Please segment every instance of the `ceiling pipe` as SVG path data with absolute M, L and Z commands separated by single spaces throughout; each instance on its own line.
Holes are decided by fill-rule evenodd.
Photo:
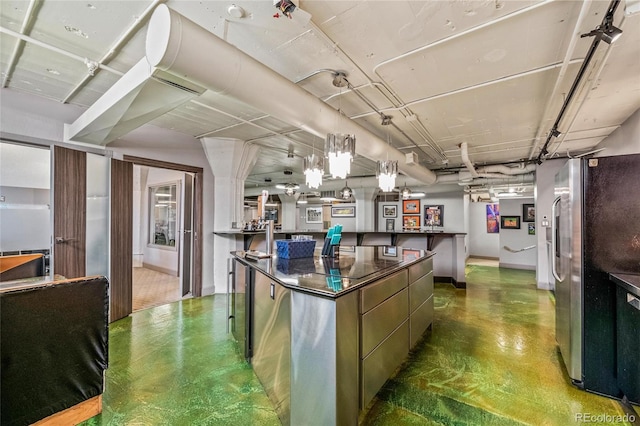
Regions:
M 550 95 L 547 100 L 536 134 L 532 142 L 532 147 L 529 156 L 529 161 L 533 158 L 537 149 L 542 135 L 545 129 L 544 125 L 547 119 L 546 118 L 550 111 L 558 93 L 560 86 L 563 81 L 575 50 L 575 46 L 580 38 L 580 30 L 591 6 L 592 0 L 583 1 L 579 15 L 576 21 L 570 42 L 565 54 L 561 67 Z
M 558 127 L 564 116 L 564 115 L 574 96 L 577 91 L 579 85 L 583 78 L 590 63 L 594 56 L 601 39 L 596 34 L 583 63 L 576 76 L 570 89 L 566 96 L 562 106 L 552 127 L 548 133 L 547 138 L 538 155 L 536 161 L 539 165 L 548 153 L 548 148 L 553 138 L 560 136 L 562 132 L 559 131 Z M 606 24 L 608 17 L 612 19 L 619 4 L 620 0 L 612 0 L 609 6 L 601 24 L 600 27 L 604 28 Z
M 139 16 L 135 17 L 134 22 L 119 38 L 112 46 L 97 62 L 97 64 L 102 65 L 111 60 L 112 58 L 122 46 L 132 35 L 146 20 L 156 6 L 167 0 L 154 0 Z M 62 103 L 67 103 L 71 98 L 75 96 L 80 89 L 84 87 L 89 80 L 93 78 L 96 73 L 89 72 L 84 76 L 82 80 L 75 85 L 62 101 Z
M 478 177 L 478 172 L 476 171 L 474 166 L 470 160 L 468 153 L 468 146 L 466 142 L 462 142 L 460 145 L 461 155 L 462 161 L 464 165 L 465 165 L 472 177 Z
M 372 160 L 393 160 L 398 161 L 400 171 L 424 184 L 436 183 L 436 174 L 427 168 L 417 165 L 406 165 L 404 153 L 388 146 L 387 142 L 334 109 L 292 82 L 223 40 L 161 3 L 156 9 L 150 19 L 146 42 L 146 55 L 150 65 L 219 93 L 233 97 L 291 125 L 324 139 L 327 133 L 344 133 L 355 134 L 360 143 L 356 143 L 356 153 Z
M 14 31 L 4 27 L 0 26 L 0 33 L 4 33 L 12 36 L 19 39 L 68 57 L 84 63 L 91 60 L 85 57 L 80 56 L 49 44 L 25 35 Z M 123 73 L 115 69 L 110 67 L 103 64 L 98 64 L 99 68 L 106 70 L 114 74 L 122 76 Z
M 25 41 L 21 39 L 18 39 L 15 45 L 8 64 L 6 72 L 1 85 L 2 88 L 6 87 L 13 74 L 18 57 L 22 54 Z M 41 0 L 31 0 L 28 7 L 20 29 L 20 33 L 25 34 L 31 27 L 32 23 L 37 6 L 41 4 Z

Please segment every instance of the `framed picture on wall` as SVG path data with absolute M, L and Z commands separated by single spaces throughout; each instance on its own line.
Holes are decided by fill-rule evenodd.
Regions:
M 397 216 L 397 206 L 395 205 L 383 205 L 383 217 L 386 218 L 396 218 Z
M 535 222 L 535 208 L 534 204 L 523 204 L 523 208 L 522 221 L 525 222 Z
M 386 231 L 393 231 L 395 227 L 395 220 L 393 219 L 386 219 Z
M 322 207 L 307 207 L 306 210 L 306 223 L 322 223 Z
M 501 228 L 504 229 L 520 229 L 520 216 L 501 216 Z
M 278 209 L 276 208 L 265 208 L 265 214 L 264 212 L 265 220 L 272 220 L 277 223 L 278 221 Z
M 424 226 L 434 226 L 443 227 L 443 215 L 444 205 L 425 205 L 424 210 Z
M 528 223 L 528 235 L 535 235 L 535 223 Z
M 355 206 L 342 207 L 338 206 L 333 206 L 335 207 L 331 207 L 331 217 L 355 217 Z
M 500 218 L 499 209 L 499 204 L 486 204 L 486 215 L 487 233 L 499 233 L 499 223 Z
M 420 213 L 420 200 L 414 200 L 408 199 L 410 200 L 403 200 L 403 214 Z
M 420 217 L 419 215 L 413 216 L 415 215 L 406 215 L 408 216 L 403 216 L 403 228 L 407 230 L 416 230 L 420 228 Z

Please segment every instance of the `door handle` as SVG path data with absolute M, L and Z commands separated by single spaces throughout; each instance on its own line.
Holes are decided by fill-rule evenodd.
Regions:
M 75 240 L 77 239 L 73 238 L 55 237 L 55 240 L 56 244 L 60 244 L 72 241 L 77 241 Z
M 561 199 L 560 197 L 557 197 L 552 204 L 552 227 L 551 231 L 552 237 L 552 242 L 551 246 L 552 254 L 551 270 L 554 277 L 557 281 L 562 281 L 557 272 L 556 267 L 556 245 L 559 243 L 556 240 L 556 210 L 557 206 Z

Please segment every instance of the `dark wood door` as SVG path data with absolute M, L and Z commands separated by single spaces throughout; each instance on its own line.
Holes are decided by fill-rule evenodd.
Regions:
M 192 223 L 193 219 L 192 215 L 193 209 L 193 176 L 186 172 L 184 175 L 185 181 L 183 209 L 183 231 L 182 258 L 182 296 L 186 295 L 191 291 L 192 249 L 192 236 L 193 228 Z
M 132 266 L 133 249 L 132 245 L 133 235 L 133 163 L 111 159 L 111 239 L 110 250 L 111 256 L 110 279 L 110 322 L 126 317 L 132 312 Z
M 54 221 L 53 264 L 53 273 L 69 278 L 85 277 L 86 265 L 86 157 L 85 152 L 55 146 L 53 153 Z

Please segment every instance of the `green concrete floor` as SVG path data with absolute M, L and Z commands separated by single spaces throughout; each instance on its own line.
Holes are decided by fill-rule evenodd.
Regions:
M 578 390 L 570 385 L 557 351 L 554 336 L 554 304 L 551 292 L 536 290 L 533 272 L 470 265 L 467 269 L 467 290 L 460 290 L 446 284 L 436 284 L 434 327 L 412 353 L 409 360 L 381 390 L 362 421 L 363 425 L 560 425 L 581 424 L 576 418 L 577 414 L 621 416 L 625 414 L 617 401 Z M 103 413 L 87 421 L 84 425 L 278 425 L 279 421 L 272 406 L 249 365 L 242 360 L 233 341 L 226 333 L 224 295 L 187 300 L 138 312 L 110 326 L 110 361 L 103 398 Z

